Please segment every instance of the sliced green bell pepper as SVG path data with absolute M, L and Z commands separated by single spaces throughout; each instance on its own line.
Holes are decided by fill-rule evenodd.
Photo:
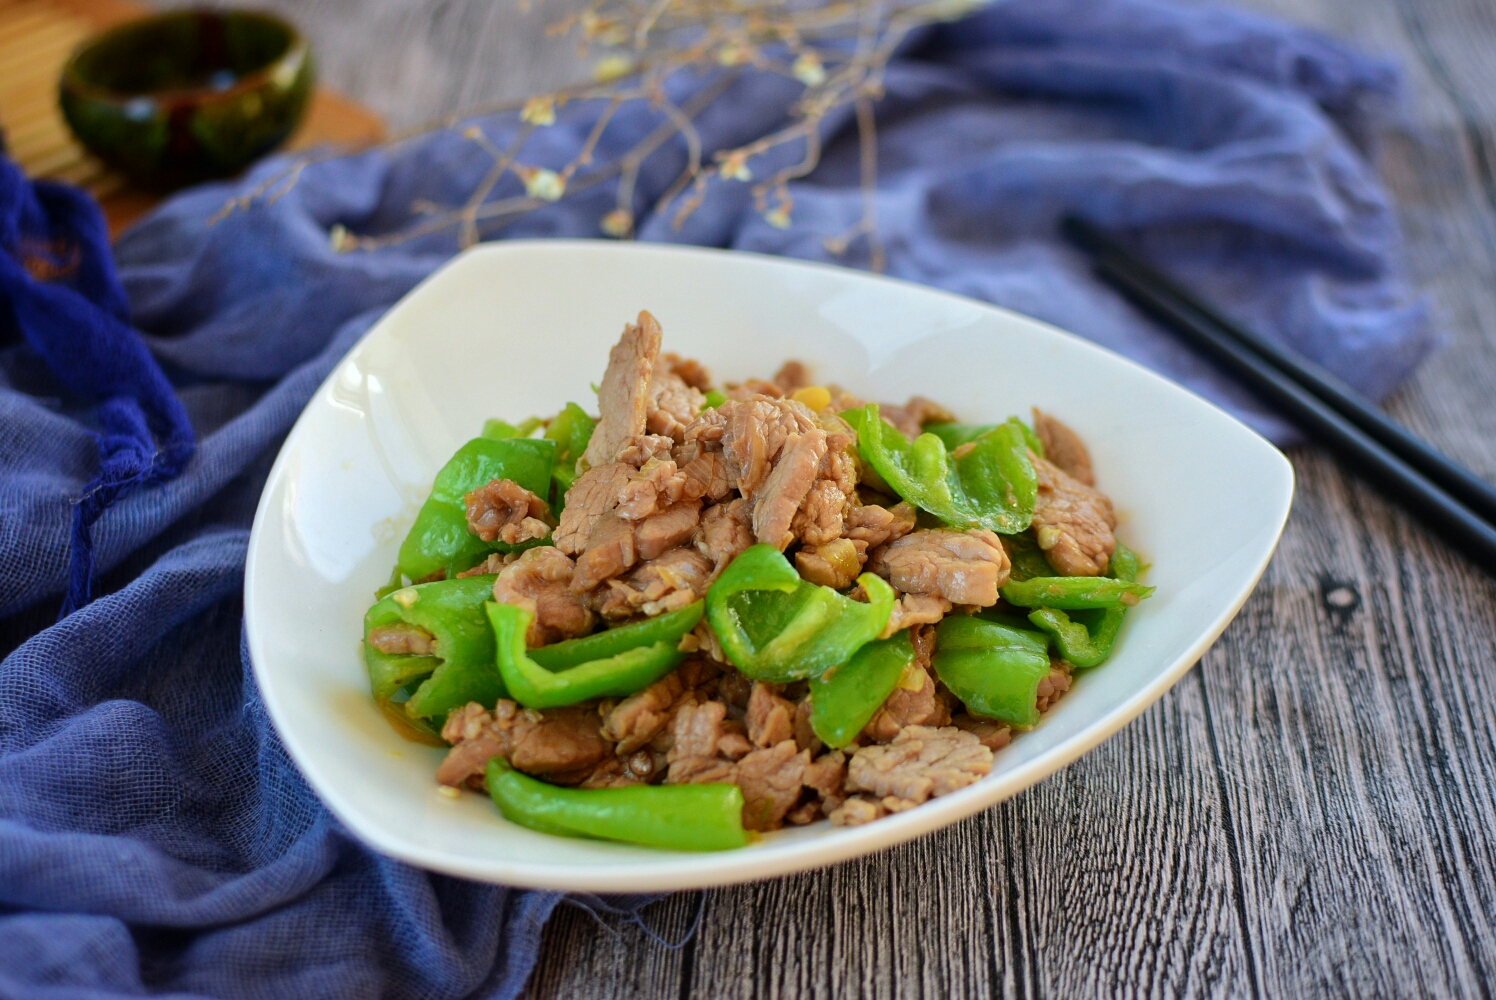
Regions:
M 1036 540 L 1029 531 L 1003 537 L 1003 542 L 1010 558 L 1011 571 L 1008 582 L 1019 582 L 1038 577 L 1050 577 L 1054 572 L 1038 545 Z
M 933 433 L 943 441 L 949 450 L 953 450 L 961 445 L 974 440 L 984 434 L 1002 425 L 993 424 L 985 425 L 954 423 L 932 423 L 924 425 L 923 430 L 927 433 Z M 1009 418 L 1005 423 L 1016 427 L 1024 436 L 1028 448 L 1041 458 L 1046 456 L 1042 442 L 1030 427 L 1017 416 Z
M 514 770 L 501 756 L 489 760 L 484 774 L 490 796 L 506 820 L 541 832 L 565 836 L 590 837 L 682 851 L 722 850 L 746 846 L 751 839 L 742 824 L 743 795 L 738 785 L 717 783 L 635 786 L 593 789 L 560 788 L 537 780 Z
M 564 706 L 599 697 L 625 697 L 645 687 L 669 673 L 688 655 L 677 649 L 677 641 L 661 641 L 632 648 L 604 658 L 589 660 L 554 673 L 537 663 L 526 648 L 525 635 L 533 617 L 529 611 L 512 605 L 489 601 L 484 607 L 493 631 L 497 669 L 511 697 L 526 708 L 548 708 Z
M 543 437 L 556 443 L 556 450 L 553 461 L 552 475 L 555 485 L 555 501 L 552 505 L 559 509 L 561 500 L 576 478 L 576 465 L 586 448 L 596 424 L 578 404 L 568 402 L 566 407 L 550 422 Z
M 490 706 L 505 692 L 493 665 L 494 651 L 493 635 L 483 611 L 484 602 L 491 600 L 494 575 L 485 575 L 403 587 L 379 601 L 365 614 L 365 638 L 374 628 L 400 623 L 419 627 L 434 636 L 434 656 L 382 654 L 365 641 L 364 655 L 375 699 L 388 702 L 401 689 L 424 674 L 430 674 L 411 695 L 404 708 L 411 717 L 434 717 L 474 700 Z
M 851 743 L 893 692 L 906 668 L 915 661 L 915 653 L 909 632 L 906 628 L 885 640 L 877 640 L 864 645 L 843 665 L 834 667 L 810 681 L 811 725 L 817 737 L 830 748 L 839 749 Z
M 1155 588 L 1128 581 L 1107 577 L 1035 577 L 1024 581 L 1010 581 L 1001 588 L 1001 595 L 1008 603 L 1021 607 L 1045 607 L 1071 610 L 1130 607 L 1151 595 Z
M 723 393 L 714 389 L 708 391 L 704 394 L 705 398 L 702 409 L 714 409 L 719 407 L 727 401 L 728 397 Z
M 1037 478 L 1028 455 L 1026 429 L 1017 421 L 997 425 L 966 443 L 972 446 L 962 456 L 954 457 L 944 441 L 934 433 L 923 433 L 911 443 L 897 430 L 880 419 L 876 403 L 845 411 L 840 415 L 857 431 L 859 456 L 901 497 L 956 528 L 984 528 L 1008 535 L 1030 527 L 1037 496 Z
M 1029 614 L 1028 620 L 1048 635 L 1060 656 L 1078 669 L 1090 669 L 1100 665 L 1109 657 L 1127 610 L 1124 606 L 1100 609 L 1076 610 L 1069 614 L 1056 608 L 1039 608 Z M 1140 569 L 1139 559 L 1131 549 L 1118 542 L 1108 569 L 1113 578 L 1129 583 L 1135 582 Z
M 510 552 L 544 543 L 543 539 L 514 546 L 499 541 L 484 542 L 468 530 L 463 495 L 496 479 L 509 479 L 540 497 L 547 497 L 549 492 L 555 443 L 545 439 L 512 438 L 497 440 L 479 437 L 463 445 L 437 475 L 431 491 L 399 551 L 398 568 L 410 580 L 422 580 L 441 570 L 448 579 L 482 561 L 491 551 Z
M 971 714 L 1001 721 L 1017 727 L 1030 727 L 1040 719 L 1036 706 L 1038 684 L 1051 671 L 1046 635 L 977 617 L 957 615 L 947 616 L 936 627 L 938 648 L 932 660 L 938 678 L 964 703 Z
M 527 438 L 537 429 L 544 425 L 544 421 L 537 417 L 532 417 L 523 421 L 517 426 L 502 420 L 490 419 L 485 421 L 480 436 L 487 439 L 498 440 L 517 438 Z
M 846 663 L 859 648 L 876 638 L 891 614 L 897 596 L 886 582 L 871 573 L 857 577 L 869 599 L 867 604 L 802 579 L 781 552 L 771 545 L 757 544 L 738 555 L 707 591 L 706 616 L 729 661 L 750 679 L 779 684 L 817 676 L 834 666 Z
M 674 645 L 702 619 L 705 602 L 698 601 L 680 609 L 649 619 L 620 626 L 587 636 L 563 641 L 528 650 L 529 657 L 542 667 L 553 672 L 571 668 L 590 661 L 606 659 L 642 646 L 652 646 L 662 642 Z

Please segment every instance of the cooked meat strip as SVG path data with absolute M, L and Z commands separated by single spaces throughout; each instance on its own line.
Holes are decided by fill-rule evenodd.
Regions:
M 785 395 L 784 391 L 774 383 L 755 378 L 751 378 L 742 383 L 728 383 L 725 388 L 725 394 L 733 401 L 742 401 L 757 396 L 761 396 L 769 398 L 779 398 Z
M 684 358 L 674 353 L 668 352 L 660 355 L 659 362 L 688 385 L 704 393 L 711 389 L 712 382 L 709 370 L 695 359 Z
M 649 385 L 661 344 L 662 332 L 656 319 L 646 311 L 641 311 L 635 324 L 627 325 L 619 341 L 610 350 L 609 361 L 599 388 L 598 398 L 600 417 L 582 457 L 586 467 L 595 468 L 617 461 L 624 448 L 645 432 L 649 401 Z
M 790 535 L 806 545 L 819 546 L 840 538 L 843 531 L 847 494 L 831 479 L 822 478 L 814 481 L 794 515 L 790 527 Z M 759 503 L 764 502 L 761 495 Z
M 785 816 L 800 798 L 805 769 L 810 762 L 808 751 L 798 751 L 795 743 L 791 738 L 769 748 L 753 750 L 733 766 L 732 779 L 741 788 L 744 800 L 743 823 L 748 830 L 764 831 L 776 829 L 781 825 Z
M 902 594 L 894 607 L 892 613 L 879 638 L 886 639 L 902 629 L 916 625 L 937 623 L 952 610 L 952 603 L 942 597 L 920 594 Z
M 808 370 L 804 364 L 796 360 L 789 360 L 784 363 L 773 378 L 773 383 L 787 395 L 812 384 Z
M 995 751 L 1002 749 L 1011 742 L 1011 727 L 995 720 L 978 717 L 963 713 L 952 717 L 951 725 L 973 735 L 990 750 Z
M 601 727 L 602 737 L 615 743 L 615 752 L 620 755 L 630 754 L 644 746 L 669 723 L 677 703 L 688 690 L 681 671 L 677 669 L 654 683 L 619 702 L 605 717 Z
M 1036 692 L 1036 710 L 1042 713 L 1048 711 L 1059 698 L 1063 694 L 1070 688 L 1072 681 L 1071 675 L 1057 665 L 1053 665 L 1047 676 L 1039 682 Z
M 644 434 L 634 439 L 619 452 L 618 462 L 641 468 L 654 458 L 668 458 L 671 450 L 675 443 L 669 436 L 653 434 Z
M 881 404 L 879 408 L 880 416 L 911 440 L 921 434 L 924 423 L 954 421 L 955 417 L 952 413 L 939 404 L 920 396 L 912 396 L 904 406 Z
M 871 549 L 903 537 L 913 530 L 916 524 L 916 513 L 914 507 L 906 502 L 901 502 L 890 508 L 874 504 L 851 507 L 846 513 L 843 534 L 848 538 L 862 542 Z
M 689 442 L 676 449 L 676 460 L 683 483 L 683 496 L 687 498 L 702 498 L 709 502 L 720 501 L 729 494 L 732 488 L 728 478 L 728 466 L 725 458 L 720 451 L 706 449 L 698 442 Z
M 1090 454 L 1084 443 L 1074 431 L 1059 420 L 1035 407 L 1032 411 L 1034 430 L 1044 447 L 1046 459 L 1076 480 L 1088 486 L 1095 487 L 1095 479 Z
M 729 482 L 751 500 L 769 475 L 786 444 L 793 435 L 804 435 L 818 427 L 813 413 L 805 406 L 792 400 L 771 398 L 756 395 L 740 401 L 730 401 L 715 410 L 727 421 L 721 437 L 722 448 L 729 464 Z M 818 463 L 825 445 L 823 435 L 815 454 Z
M 372 628 L 366 637 L 368 644 L 378 652 L 391 655 L 431 655 L 435 652 L 436 644 L 434 636 L 427 630 L 419 626 L 402 622 L 398 622 Z
M 641 614 L 652 616 L 679 609 L 703 597 L 713 572 L 713 564 L 690 547 L 678 547 L 638 566 L 623 578 L 609 580 L 596 594 L 594 601 L 597 611 L 608 620 L 621 620 Z
M 676 504 L 642 521 L 636 529 L 636 547 L 640 559 L 654 559 L 671 549 L 686 543 L 695 535 L 700 519 L 700 509 L 699 500 Z
M 660 510 L 682 500 L 685 493 L 686 479 L 679 474 L 676 463 L 668 457 L 664 459 L 652 459 L 631 476 L 620 492 L 616 509 L 618 516 L 626 520 L 638 521 L 648 517 Z
M 771 747 L 794 737 L 795 704 L 777 694 L 772 686 L 762 683 L 754 683 L 749 697 L 745 722 L 748 737 L 752 743 L 761 748 Z
M 795 565 L 801 576 L 810 582 L 840 590 L 851 586 L 860 572 L 862 557 L 855 542 L 845 538 L 839 538 L 821 545 L 804 547 L 795 552 Z
M 814 755 L 820 753 L 824 745 L 814 731 L 811 724 L 812 705 L 808 695 L 795 702 L 795 710 L 793 728 L 794 738 L 798 747 L 804 750 L 808 750 Z
M 951 727 L 908 726 L 890 743 L 859 748 L 852 756 L 845 785 L 847 792 L 866 791 L 880 798 L 884 806 L 896 811 L 900 807 L 922 803 L 931 797 L 950 793 L 975 782 L 991 770 L 992 752 L 973 734 Z
M 803 434 L 787 436 L 770 472 L 755 495 L 752 517 L 754 535 L 759 542 L 772 545 L 782 551 L 794 540 L 790 526 L 815 481 L 826 447 L 826 433 L 818 428 L 812 428 Z
M 637 775 L 631 770 L 627 761 L 614 757 L 608 757 L 601 761 L 591 769 L 590 773 L 579 783 L 578 787 L 586 789 L 626 787 L 645 783 L 645 776 Z
M 488 554 L 483 561 L 467 570 L 457 573 L 455 578 L 467 578 L 475 576 L 497 574 L 506 566 L 514 562 L 520 557 L 521 553 L 516 552 L 504 553 L 493 552 Z
M 579 555 L 586 549 L 592 529 L 600 518 L 615 508 L 632 478 L 639 471 L 636 467 L 623 463 L 612 463 L 590 469 L 577 478 L 566 493 L 559 526 L 553 535 L 554 546 L 567 555 Z
M 749 505 L 744 499 L 737 499 L 708 507 L 703 513 L 694 538 L 695 548 L 714 563 L 714 576 L 719 573 L 738 555 L 754 543 Z
M 885 743 L 896 738 L 901 731 L 910 726 L 944 726 L 950 723 L 950 712 L 944 701 L 938 697 L 934 679 L 922 665 L 914 664 L 906 673 L 884 703 L 864 727 L 860 736 L 872 743 Z
M 1060 574 L 1066 576 L 1093 576 L 1105 573 L 1116 544 L 1112 531 L 1117 522 L 1111 504 L 1105 495 L 1070 476 L 1052 463 L 1030 453 L 1038 480 L 1038 493 L 1033 522 L 1036 538 L 1050 565 Z
M 865 824 L 888 815 L 889 811 L 876 799 L 865 796 L 853 796 L 848 798 L 838 807 L 827 813 L 832 826 L 856 826 Z
M 464 502 L 469 532 L 486 542 L 500 540 L 510 545 L 547 536 L 555 523 L 547 502 L 509 479 L 496 479 L 464 495 Z
M 656 365 L 648 387 L 649 401 L 646 418 L 646 429 L 652 434 L 667 436 L 678 442 L 683 440 L 685 428 L 699 413 L 705 402 L 702 392 L 688 384 L 681 376 L 661 365 Z
M 718 700 L 698 703 L 686 703 L 676 713 L 671 724 L 673 741 L 669 753 L 669 769 L 667 783 L 688 783 L 699 780 L 696 776 L 703 773 L 726 774 L 729 770 L 718 757 L 718 744 L 723 734 L 722 728 L 727 714 L 727 706 Z
M 636 524 L 619 517 L 616 511 L 610 511 L 599 518 L 589 534 L 586 549 L 577 559 L 576 570 L 571 583 L 571 592 L 579 594 L 591 590 L 599 584 L 628 570 L 639 559 L 635 539 Z
M 998 600 L 998 588 L 1007 581 L 1010 569 L 1007 553 L 995 533 L 981 529 L 966 530 L 930 529 L 916 531 L 873 550 L 868 563 L 870 570 L 886 577 L 897 591 L 943 598 L 955 604 L 990 606 Z
M 533 617 L 526 635 L 526 644 L 531 648 L 589 633 L 595 624 L 594 615 L 571 588 L 576 569 L 571 559 L 553 546 L 543 546 L 525 551 L 518 559 L 503 568 L 494 582 L 493 591 L 495 601 L 520 607 L 530 612 Z
M 594 766 L 612 753 L 600 734 L 600 721 L 594 708 L 587 704 L 540 711 L 525 709 L 506 699 L 500 699 L 491 714 L 475 701 L 449 714 L 441 736 L 453 746 L 436 772 L 439 784 L 458 786 L 474 775 L 480 775 L 490 758 L 502 755 L 515 769 L 559 783 L 573 783 L 583 780 Z

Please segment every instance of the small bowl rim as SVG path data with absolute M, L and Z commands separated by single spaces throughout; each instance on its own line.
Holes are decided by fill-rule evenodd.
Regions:
M 165 109 L 194 103 L 202 104 L 235 98 L 260 87 L 269 80 L 288 62 L 306 63 L 310 50 L 307 39 L 294 24 L 272 13 L 246 8 L 207 9 L 185 8 L 136 17 L 105 29 L 83 40 L 72 52 L 64 65 L 60 82 L 61 89 L 80 97 L 122 106 L 145 97 Z M 258 19 L 285 30 L 289 37 L 287 48 L 281 55 L 237 79 L 232 86 L 220 91 L 200 86 L 156 91 L 121 91 L 88 81 L 79 71 L 78 64 L 84 55 L 110 40 L 152 24 L 207 14 L 220 17 L 238 16 Z

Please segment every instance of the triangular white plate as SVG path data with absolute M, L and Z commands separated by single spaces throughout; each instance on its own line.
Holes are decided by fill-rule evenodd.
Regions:
M 665 890 L 715 885 L 789 873 L 868 853 L 957 821 L 1018 792 L 1092 749 L 1154 702 L 1201 656 L 1241 608 L 1274 550 L 1291 504 L 1292 467 L 1274 447 L 1228 414 L 1142 367 L 1043 323 L 952 294 L 848 270 L 733 252 L 591 241 L 514 241 L 482 245 L 458 257 L 409 294 L 354 348 L 316 393 L 282 448 L 261 498 L 249 547 L 245 601 L 248 644 L 260 690 L 287 750 L 323 800 L 351 831 L 382 852 L 426 868 L 506 884 L 604 892 Z M 1145 556 L 1156 595 L 1130 615 L 1112 660 L 1082 678 L 1038 727 L 997 754 L 991 776 L 959 792 L 856 829 L 817 825 L 781 831 L 741 850 L 706 854 L 676 853 L 539 834 L 506 823 L 483 796 L 442 797 L 432 777 L 443 752 L 404 741 L 384 721 L 370 699 L 359 653 L 362 615 L 390 571 L 400 542 L 440 465 L 491 416 L 513 421 L 578 401 L 591 410 L 609 347 L 642 307 L 662 322 L 666 349 L 702 360 L 721 381 L 771 376 L 788 357 L 806 361 L 815 376 L 868 399 L 900 401 L 915 393 L 943 402 L 965 421 L 998 421 L 1038 405 L 1076 428 L 1093 451 L 1099 485 L 1117 505 L 1120 537 Z

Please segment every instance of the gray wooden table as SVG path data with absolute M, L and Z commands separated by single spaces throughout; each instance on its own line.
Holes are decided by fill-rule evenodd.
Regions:
M 699 930 L 679 949 L 664 948 L 638 928 L 562 907 L 549 925 L 530 991 L 535 998 L 1107 996 L 1492 996 L 1496 977 L 1496 585 L 1315 448 L 1291 453 L 1300 486 L 1283 544 L 1248 606 L 1196 669 L 1135 723 L 1069 768 L 984 814 L 903 847 L 808 875 L 669 898 L 644 912 L 659 935 L 679 942 L 699 913 Z M 1388 405 L 1394 415 L 1491 480 L 1496 469 L 1496 0 L 1248 0 L 1255 7 L 1315 25 L 1400 60 L 1410 83 L 1406 111 L 1383 145 L 1380 168 L 1398 203 L 1414 273 L 1450 342 Z M 326 80 L 401 124 L 468 102 L 560 83 L 577 73 L 566 42 L 536 42 L 554 7 L 519 14 L 510 0 L 278 0 L 314 36 Z

